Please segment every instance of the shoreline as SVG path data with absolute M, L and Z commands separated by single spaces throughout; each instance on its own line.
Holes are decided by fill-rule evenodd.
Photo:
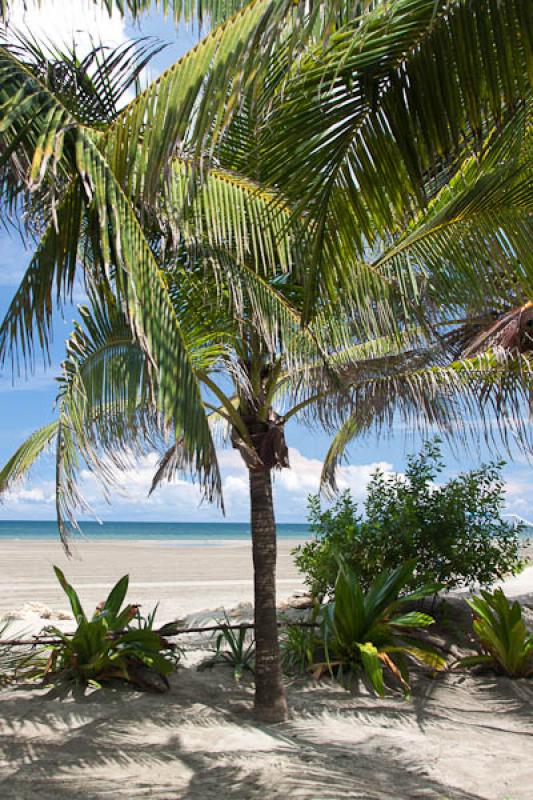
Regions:
M 201 548 L 224 547 L 238 547 L 251 545 L 251 537 L 233 537 L 177 538 L 170 537 L 154 538 L 131 538 L 127 536 L 87 536 L 76 534 L 70 541 L 73 550 L 87 547 L 104 546 L 108 547 L 119 546 L 149 546 L 181 548 L 197 547 Z M 59 542 L 59 536 L 6 536 L 0 535 L 0 554 L 3 544 L 33 545 L 40 544 L 53 546 Z M 286 543 L 294 547 L 309 540 L 300 536 L 286 536 L 277 537 L 277 543 Z

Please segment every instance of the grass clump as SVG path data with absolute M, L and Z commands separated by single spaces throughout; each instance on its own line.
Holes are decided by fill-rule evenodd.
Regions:
M 255 656 L 255 641 L 246 627 L 232 628 L 230 619 L 225 612 L 224 617 L 225 622 L 219 631 L 214 634 L 215 643 L 212 656 L 200 664 L 199 669 L 207 669 L 219 664 L 225 664 L 232 667 L 235 680 L 240 681 L 245 671 L 254 672 Z

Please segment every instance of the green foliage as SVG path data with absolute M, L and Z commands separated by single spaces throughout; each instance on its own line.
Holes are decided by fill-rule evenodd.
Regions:
M 294 625 L 288 625 L 280 642 L 283 666 L 286 672 L 290 673 L 294 672 L 302 674 L 312 670 L 315 659 L 317 647 L 317 641 L 316 628 L 309 626 Z M 310 622 L 314 624 L 317 620 L 320 607 L 316 606 Z
M 210 668 L 218 664 L 228 664 L 232 667 L 235 680 L 240 681 L 245 670 L 254 671 L 255 651 L 255 640 L 248 637 L 248 631 L 244 626 L 237 629 L 229 627 L 232 623 L 225 613 L 225 626 L 219 632 L 215 632 L 215 642 L 214 655 L 200 664 L 200 669 Z
M 408 662 L 409 658 L 439 671 L 446 665 L 444 659 L 421 639 L 408 633 L 418 631 L 434 623 L 433 616 L 414 610 L 401 610 L 404 606 L 438 591 L 438 585 L 428 584 L 411 593 L 399 595 L 413 579 L 414 563 L 410 562 L 390 571 L 383 572 L 365 592 L 358 575 L 341 560 L 335 586 L 335 599 L 321 606 L 317 619 L 320 624 L 320 634 L 309 629 L 292 630 L 285 643 L 286 663 L 297 668 L 310 670 L 317 678 L 328 672 L 343 681 L 345 673 L 363 672 L 377 694 L 383 696 L 385 692 L 385 671 L 400 684 L 406 694 L 410 692 Z
M 123 605 L 128 587 L 128 575 L 121 578 L 112 590 L 105 602 L 98 608 L 90 619 L 86 615 L 78 596 L 59 568 L 54 567 L 56 575 L 69 600 L 77 625 L 74 635 L 68 635 L 54 627 L 46 629 L 61 641 L 50 647 L 51 652 L 45 672 L 46 678 L 72 680 L 81 685 L 97 685 L 113 679 L 119 679 L 148 688 L 160 688 L 162 684 L 151 677 L 162 679 L 164 686 L 169 686 L 165 677 L 176 668 L 177 656 L 171 645 L 152 629 L 153 616 L 135 627 L 130 624 L 136 617 L 139 623 L 137 606 Z
M 481 597 L 475 597 L 467 601 L 474 612 L 473 629 L 482 650 L 480 655 L 464 658 L 459 662 L 459 666 L 487 666 L 513 678 L 533 676 L 533 635 L 528 630 L 522 617 L 522 608 L 518 601 L 511 603 L 500 588 L 491 593 L 481 590 Z
M 8 633 L 10 625 L 10 621 L 0 621 L 0 688 L 20 680 L 30 680 L 42 673 L 43 655 L 42 647 L 12 645 L 3 641 L 9 638 Z
M 502 463 L 483 465 L 477 469 L 463 473 L 443 484 L 436 483 L 444 468 L 439 439 L 424 444 L 420 454 L 409 457 L 405 475 L 386 476 L 380 469 L 374 473 L 368 487 L 364 519 L 358 512 L 356 505 L 348 492 L 341 495 L 330 509 L 322 512 L 319 497 L 311 497 L 309 503 L 311 530 L 315 538 L 295 550 L 296 560 L 314 596 L 333 592 L 337 571 L 338 554 L 359 574 L 363 586 L 368 586 L 379 573 L 411 559 L 416 559 L 417 565 L 410 582 L 411 589 L 430 580 L 436 580 L 449 590 L 459 585 L 490 585 L 497 579 L 520 569 L 519 538 L 522 528 L 502 519 L 501 514 L 504 502 L 504 484 L 501 474 Z

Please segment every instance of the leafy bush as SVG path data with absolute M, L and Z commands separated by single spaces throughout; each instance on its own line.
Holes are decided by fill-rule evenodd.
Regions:
M 247 628 L 242 627 L 235 629 L 228 627 L 223 627 L 220 631 L 215 633 L 215 642 L 214 655 L 201 663 L 200 669 L 210 668 L 218 664 L 228 664 L 233 667 L 233 673 L 236 681 L 240 681 L 245 670 L 254 671 L 255 653 L 255 641 L 249 637 Z M 230 627 L 231 621 L 225 613 L 225 624 Z
M 480 655 L 464 658 L 459 662 L 459 666 L 488 666 L 511 677 L 528 677 L 533 675 L 533 635 L 528 630 L 522 618 L 522 608 L 518 601 L 511 603 L 500 588 L 492 593 L 482 591 L 480 596 L 467 601 L 474 612 L 473 629 L 482 651 Z
M 320 634 L 303 628 L 297 635 L 294 631 L 285 641 L 285 653 L 292 656 L 291 664 L 300 669 L 309 669 L 317 678 L 327 672 L 342 680 L 345 674 L 363 671 L 377 694 L 383 696 L 385 692 L 384 670 L 397 681 L 407 694 L 410 690 L 409 683 L 408 658 L 441 670 L 445 665 L 444 659 L 432 648 L 408 632 L 421 630 L 434 623 L 434 617 L 416 610 L 402 611 L 402 607 L 435 592 L 439 587 L 433 584 L 422 587 L 416 592 L 400 595 L 412 577 L 414 566 L 412 562 L 381 574 L 365 593 L 358 575 L 341 560 L 335 586 L 335 599 L 323 605 L 317 616 L 320 626 Z
M 152 629 L 153 618 L 145 620 L 139 617 L 137 607 L 129 604 L 122 608 L 128 588 L 128 576 L 124 576 L 114 587 L 105 602 L 98 607 L 91 619 L 87 618 L 77 594 L 58 567 L 54 567 L 56 575 L 69 600 L 77 625 L 74 635 L 68 635 L 53 626 L 46 630 L 61 641 L 50 646 L 50 655 L 45 673 L 48 679 L 67 679 L 83 685 L 97 685 L 113 679 L 120 679 L 147 688 L 159 689 L 168 687 L 166 676 L 176 668 L 177 655 L 173 646 Z M 138 627 L 131 625 L 136 618 Z
M 322 511 L 319 497 L 311 497 L 309 503 L 309 519 L 314 539 L 295 550 L 295 560 L 314 596 L 332 593 L 337 572 L 337 554 L 359 573 L 363 586 L 368 586 L 380 572 L 415 558 L 418 566 L 411 579 L 411 588 L 436 579 L 448 590 L 460 585 L 490 586 L 495 580 L 520 569 L 519 542 L 523 528 L 501 519 L 504 502 L 504 484 L 501 474 L 503 463 L 492 463 L 462 474 L 439 486 L 435 483 L 443 469 L 439 439 L 425 444 L 419 455 L 409 457 L 405 474 L 388 476 L 378 469 L 370 480 L 363 519 L 348 491 L 341 495 L 330 509 Z

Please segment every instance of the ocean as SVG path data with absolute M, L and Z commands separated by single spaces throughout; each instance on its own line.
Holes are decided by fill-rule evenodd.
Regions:
M 130 540 L 172 543 L 177 545 L 198 544 L 213 544 L 224 541 L 245 541 L 250 539 L 250 527 L 248 523 L 184 522 L 106 522 L 102 524 L 92 521 L 85 521 L 80 523 L 84 536 L 91 540 L 100 540 L 104 539 L 120 541 Z M 0 520 L 0 539 L 35 540 L 57 540 L 58 536 L 56 521 L 12 521 Z M 278 539 L 305 539 L 309 537 L 309 526 L 305 524 L 277 524 Z M 527 527 L 524 532 L 524 538 L 533 540 L 533 527 Z
M 248 523 L 152 522 L 106 522 L 102 524 L 92 521 L 80 522 L 83 533 L 89 540 L 97 540 L 106 539 L 120 541 L 131 540 L 161 542 L 177 544 L 214 544 L 218 542 L 230 540 L 241 541 L 250 539 L 250 527 Z M 12 521 L 0 520 L 0 539 L 35 540 L 58 539 L 58 534 L 56 521 Z M 309 527 L 305 524 L 277 524 L 278 539 L 306 539 L 309 534 Z

